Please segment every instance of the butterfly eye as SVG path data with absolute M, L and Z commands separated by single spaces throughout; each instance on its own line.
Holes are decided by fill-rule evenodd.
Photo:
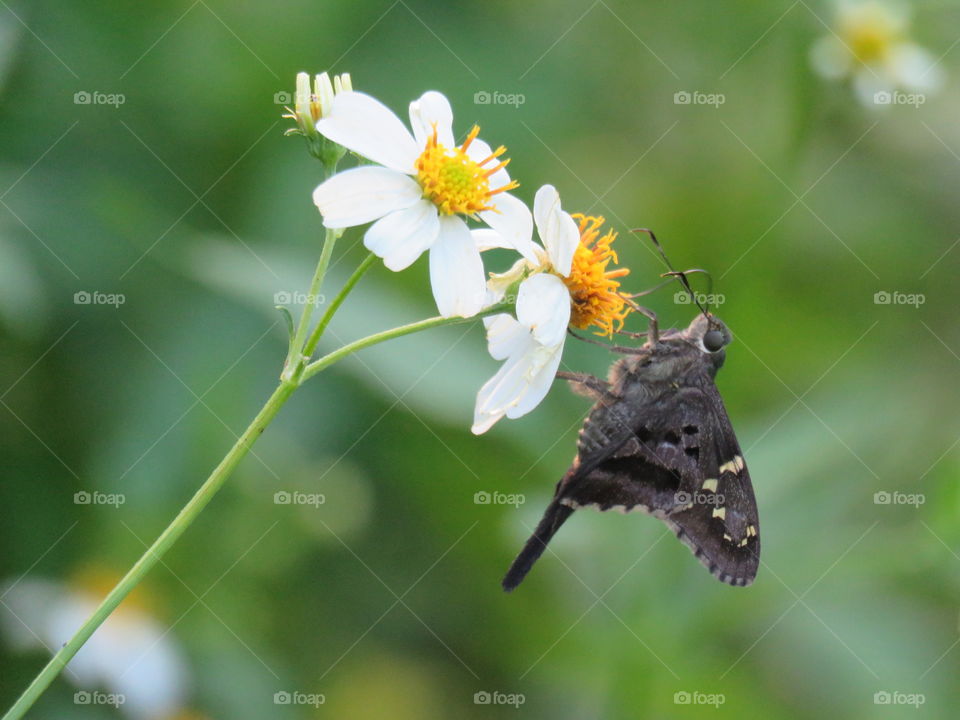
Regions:
M 713 353 L 718 351 L 725 345 L 723 334 L 718 330 L 714 329 L 706 332 L 703 337 L 703 344 L 705 349 L 709 352 Z

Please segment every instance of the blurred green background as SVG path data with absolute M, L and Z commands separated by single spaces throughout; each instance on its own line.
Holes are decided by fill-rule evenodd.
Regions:
M 502 594 L 498 582 L 567 468 L 587 404 L 559 383 L 537 411 L 476 438 L 469 433 L 475 391 L 495 370 L 478 323 L 413 336 L 363 352 L 311 381 L 295 395 L 226 487 L 145 583 L 141 593 L 189 676 L 183 708 L 206 718 L 641 717 L 949 717 L 960 700 L 958 435 L 960 214 L 960 58 L 957 2 L 915 2 L 913 37 L 941 60 L 947 85 L 920 107 L 861 108 L 847 85 L 817 78 L 806 56 L 833 16 L 825 2 L 448 2 L 145 2 L 130 7 L 100 0 L 84 3 L 15 2 L 0 8 L 0 333 L 0 582 L 39 578 L 74 583 L 83 568 L 118 574 L 130 566 L 205 478 L 275 385 L 286 343 L 273 295 L 306 289 L 323 230 L 309 195 L 322 174 L 300 138 L 286 138 L 275 94 L 291 91 L 297 70 L 343 72 L 405 117 L 407 103 L 429 88 L 447 93 L 461 131 L 478 122 L 487 141 L 506 144 L 525 201 L 546 181 L 559 187 L 566 209 L 603 214 L 622 233 L 618 245 L 633 290 L 653 286 L 662 267 L 629 227 L 654 227 L 677 266 L 708 267 L 725 302 L 717 310 L 737 337 L 718 380 L 751 469 L 762 519 L 764 562 L 754 587 L 736 590 L 716 582 L 654 518 L 577 513 L 515 594 Z M 324 347 L 434 313 L 425 260 L 400 275 L 375 266 L 337 317 Z M 30 717 L 121 718 L 131 709 L 76 704 L 76 680 L 60 677 Z M 8 638 L 0 647 L 0 706 L 8 707 L 49 656 L 19 649 Z M 356 229 L 339 245 L 327 291 L 332 292 L 365 255 Z M 568 342 L 565 367 L 603 374 L 612 357 L 596 346 Z M 668 288 L 648 299 L 666 326 L 687 323 L 693 314 Z M 322 506 L 275 504 L 276 492 L 323 493 Z M 277 691 L 323 694 L 321 706 L 274 704 Z M 475 504 L 480 491 L 524 494 L 522 506 Z M 120 507 L 74 503 L 81 491 L 124 494 Z M 877 692 L 923 694 L 923 705 L 877 706 Z M 923 305 L 876 304 L 875 292 L 923 293 Z M 122 306 L 77 304 L 77 292 L 123 293 Z M 523 694 L 523 706 L 476 704 L 477 692 Z M 677 92 L 723 93 L 721 106 L 675 103 Z M 123 94 L 123 104 L 75 104 L 77 92 Z M 522 105 L 475 103 L 480 92 L 521 93 Z M 876 492 L 923 494 L 919 505 L 875 503 Z M 722 705 L 680 704 L 676 693 L 723 694 Z

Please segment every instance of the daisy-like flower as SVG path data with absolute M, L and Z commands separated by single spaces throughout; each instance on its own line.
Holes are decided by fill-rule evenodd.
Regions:
M 600 236 L 604 219 L 580 214 L 571 215 L 563 211 L 557 191 L 549 185 L 540 188 L 535 196 L 534 217 L 543 248 L 530 241 L 523 258 L 509 272 L 491 277 L 490 289 L 496 299 L 518 284 L 515 318 L 505 313 L 486 318 L 489 352 L 495 359 L 505 361 L 500 369 L 479 391 L 472 430 L 476 435 L 485 432 L 502 417 L 517 418 L 527 413 L 539 404 L 547 393 L 559 366 L 568 327 L 583 329 L 598 327 L 597 334 L 608 336 L 620 328 L 631 309 L 619 291 L 619 278 L 629 273 L 627 268 L 609 268 L 619 262 L 611 246 L 617 235 L 611 230 Z M 493 232 L 481 230 L 473 233 L 482 249 L 506 245 Z
M 343 228 L 375 221 L 365 234 L 365 246 L 383 259 L 387 267 L 395 272 L 407 268 L 425 251 L 429 250 L 431 285 L 441 315 L 471 317 L 483 307 L 487 295 L 482 260 L 465 220 L 478 219 L 497 231 L 505 244 L 515 248 L 529 247 L 533 224 L 527 206 L 508 192 L 518 185 L 507 174 L 503 146 L 494 150 L 477 136 L 480 129 L 475 125 L 458 147 L 452 131 L 452 111 L 446 96 L 431 90 L 409 106 L 412 134 L 392 111 L 375 99 L 363 93 L 345 92 L 335 96 L 330 113 L 318 121 L 317 130 L 330 140 L 377 164 L 342 171 L 319 186 L 312 196 L 328 228 Z
M 820 39 L 811 50 L 811 61 L 815 70 L 826 79 L 851 78 L 856 95 L 863 104 L 870 106 L 890 103 L 891 93 L 897 89 L 913 92 L 933 92 L 942 83 L 943 77 L 932 54 L 909 40 L 909 12 L 906 7 L 893 1 L 872 0 L 848 1 L 838 4 L 834 32 Z

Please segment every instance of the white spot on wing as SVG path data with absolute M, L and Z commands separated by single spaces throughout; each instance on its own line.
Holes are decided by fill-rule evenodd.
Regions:
M 726 472 L 730 472 L 736 474 L 740 472 L 744 467 L 744 463 L 743 459 L 739 454 L 730 461 L 722 465 L 719 469 L 719 474 L 721 475 Z

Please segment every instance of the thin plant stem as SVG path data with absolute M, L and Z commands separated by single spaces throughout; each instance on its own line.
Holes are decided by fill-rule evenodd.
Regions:
M 291 349 L 291 356 L 287 360 L 287 372 L 292 374 L 299 365 L 300 358 L 292 356 L 311 354 L 304 351 L 304 344 L 311 321 L 316 299 L 322 286 L 336 242 L 342 231 L 327 228 L 320 257 L 309 288 L 305 303 Z
M 460 324 L 477 318 L 507 311 L 513 307 L 507 303 L 502 303 L 485 309 L 470 318 L 458 317 L 437 317 L 431 318 L 390 329 L 360 339 L 346 345 L 330 353 L 307 365 L 300 378 L 304 381 L 347 356 L 364 348 L 381 343 L 388 340 L 441 326 Z
M 376 255 L 371 252 L 348 279 L 326 310 L 304 346 L 302 354 L 307 357 L 311 357 L 322 335 L 333 316 L 351 291 L 361 278 L 372 265 L 376 259 Z

